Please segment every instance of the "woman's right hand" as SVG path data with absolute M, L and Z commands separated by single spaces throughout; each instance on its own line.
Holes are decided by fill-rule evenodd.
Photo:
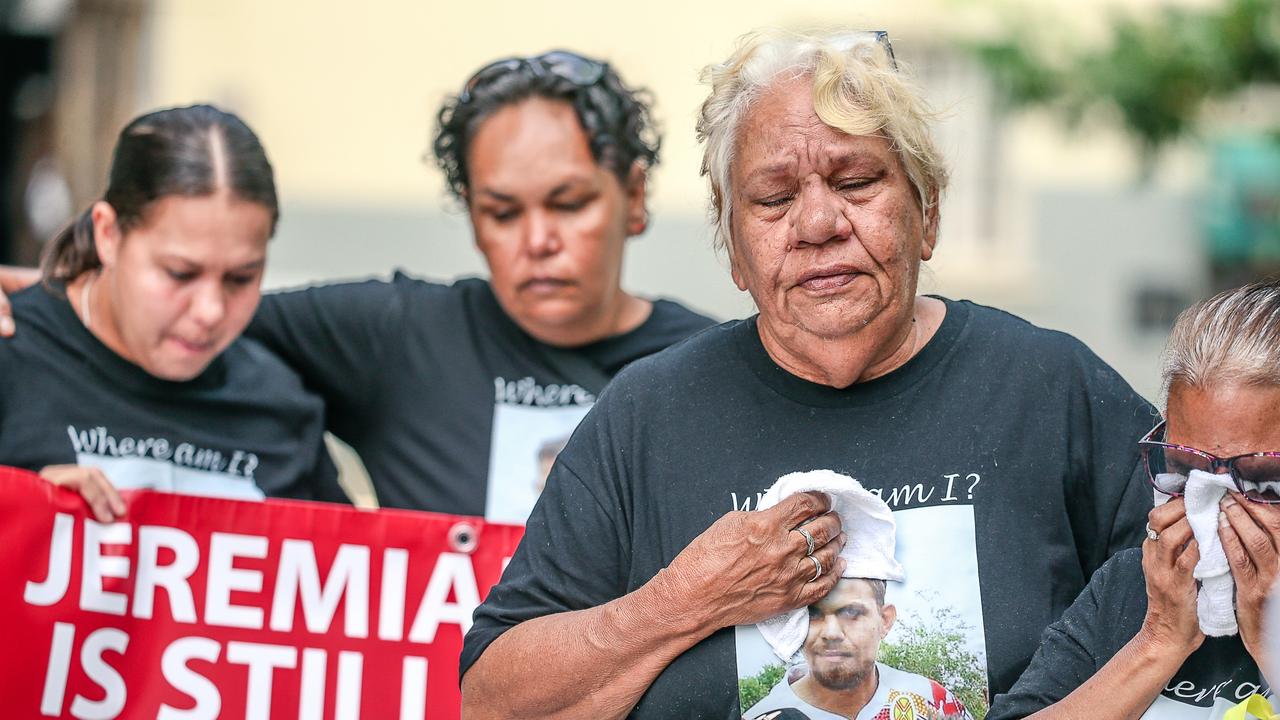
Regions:
M 75 465 L 54 465 L 43 468 L 38 475 L 56 485 L 73 489 L 80 493 L 92 510 L 97 521 L 101 523 L 110 523 L 123 516 L 126 511 L 126 507 L 118 492 L 107 479 L 104 473 L 98 468 Z
M 700 618 L 701 627 L 717 628 L 754 623 L 815 602 L 831 591 L 843 571 L 845 562 L 837 556 L 845 543 L 838 515 L 830 512 L 830 501 L 823 493 L 799 493 L 762 512 L 731 512 L 721 517 L 695 539 L 658 575 L 664 587 L 663 597 L 691 615 Z M 814 537 L 815 555 L 824 572 L 814 580 L 815 563 L 807 557 L 807 541 L 795 528 L 801 526 Z M 671 608 L 658 608 L 663 615 L 672 612 Z
M 1173 653 L 1188 656 L 1204 641 L 1197 615 L 1197 588 L 1193 573 L 1200 556 L 1197 543 L 1186 516 L 1183 498 L 1176 498 L 1149 513 L 1149 527 L 1158 534 L 1158 540 L 1143 541 L 1143 564 L 1148 600 L 1147 614 L 1140 634 L 1148 641 L 1158 646 L 1162 653 Z

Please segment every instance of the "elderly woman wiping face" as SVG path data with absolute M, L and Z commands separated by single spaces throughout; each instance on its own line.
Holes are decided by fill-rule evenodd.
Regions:
M 1227 291 L 1182 313 L 1173 330 L 1165 353 L 1166 418 L 1141 441 L 1150 481 L 1156 490 L 1158 507 L 1151 512 L 1142 549 L 1123 552 L 1096 573 L 1089 586 L 1059 622 L 1050 628 L 1031 666 L 1008 695 L 996 699 L 990 719 L 1078 717 L 1085 708 L 1096 719 L 1163 716 L 1219 718 L 1225 710 L 1268 686 L 1260 671 L 1272 667 L 1262 626 L 1263 606 L 1280 570 L 1280 444 L 1280 280 Z
M 734 630 L 801 607 L 822 616 L 844 569 L 845 529 L 824 498 L 800 492 L 761 512 L 746 512 L 775 478 L 820 466 L 851 476 L 919 519 L 916 562 L 938 566 L 917 576 L 942 607 L 963 609 L 975 700 L 988 676 L 995 691 L 1007 689 L 1029 660 L 1040 634 L 1110 553 L 1138 541 L 1151 497 L 1126 492 L 1138 458 L 1133 443 L 1151 427 L 1152 408 L 1079 342 L 977 304 L 916 295 L 919 265 L 933 255 L 945 172 L 929 138 L 930 115 L 880 33 L 835 31 L 810 34 L 763 32 L 746 36 L 728 59 L 707 69 L 710 90 L 698 122 L 720 244 L 728 251 L 734 281 L 754 299 L 760 315 L 712 328 L 622 373 L 559 455 L 519 550 L 475 618 L 461 657 L 464 712 L 468 717 L 735 717 L 750 709 L 736 673 L 746 667 Z M 892 614 L 865 581 L 855 580 L 840 608 L 869 607 L 882 635 Z M 845 674 L 835 617 L 828 624 L 829 681 Z M 849 717 L 847 697 L 835 715 Z

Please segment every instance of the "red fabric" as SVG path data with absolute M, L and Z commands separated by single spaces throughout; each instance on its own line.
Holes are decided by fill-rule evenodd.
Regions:
M 128 533 L 126 544 L 85 543 L 86 531 L 100 530 L 78 494 L 54 487 L 30 472 L 0 467 L 0 619 L 7 651 L 0 654 L 0 706 L 6 717 L 77 717 L 71 710 L 79 703 L 81 716 L 98 704 L 99 717 L 155 718 L 164 704 L 181 711 L 198 706 L 210 717 L 301 718 L 300 702 L 322 712 L 314 718 L 343 718 L 339 706 L 346 701 L 363 718 L 403 718 L 402 696 L 415 706 L 422 687 L 420 658 L 426 660 L 425 716 L 433 719 L 459 716 L 457 663 L 472 591 L 481 599 L 496 582 L 524 529 L 439 514 L 389 510 L 371 512 L 327 504 L 278 500 L 255 503 L 142 491 L 123 492 L 129 510 L 116 533 Z M 67 583 L 50 582 L 50 560 L 59 527 L 70 533 Z M 395 572 L 383 568 L 386 549 L 404 550 L 404 592 L 395 592 Z M 347 626 L 347 605 L 360 595 L 362 565 L 367 568 L 367 612 L 355 614 Z M 383 594 L 403 598 L 399 626 L 382 618 Z M 139 573 L 154 567 L 170 583 L 139 593 Z M 274 609 L 277 580 L 294 602 L 292 617 Z M 300 582 L 279 580 L 286 543 Z M 342 588 L 332 567 L 341 546 L 350 583 Z M 326 625 L 323 587 L 333 594 L 345 589 Z M 189 588 L 195 623 L 182 621 L 184 587 Z M 214 545 L 229 562 L 230 572 L 212 571 Z M 308 631 L 302 594 L 310 597 L 316 632 Z M 312 556 L 318 582 L 309 593 L 294 586 L 306 586 Z M 471 550 L 457 542 L 466 525 L 477 541 Z M 102 582 L 83 582 L 85 569 L 101 571 Z M 423 602 L 434 574 L 438 602 Z M 138 605 L 144 595 L 154 598 L 151 618 Z M 420 674 L 401 688 L 405 667 Z M 345 693 L 339 702 L 340 666 L 345 666 Z M 184 561 L 195 567 L 188 578 L 178 571 Z M 425 640 L 434 619 L 441 619 L 431 640 Z M 113 604 L 124 604 L 124 615 L 110 611 Z M 419 619 L 417 642 L 408 637 Z M 143 543 L 159 550 L 140 553 Z M 42 715 L 42 703 L 56 712 Z M 441 610 L 420 613 L 422 605 Z M 237 621 L 254 627 L 227 627 Z M 253 557 L 264 546 L 266 557 Z

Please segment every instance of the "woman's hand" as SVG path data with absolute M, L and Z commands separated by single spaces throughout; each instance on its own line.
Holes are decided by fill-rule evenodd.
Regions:
M 12 314 L 12 308 L 7 296 L 2 287 L 0 287 L 0 338 L 10 337 L 14 334 L 15 326 Z
M 0 338 L 11 337 L 14 333 L 16 328 L 14 323 L 11 306 L 7 296 L 36 283 L 40 280 L 40 272 L 36 269 L 0 265 Z
M 682 605 L 682 610 L 697 616 L 704 627 L 718 628 L 753 623 L 810 604 L 825 596 L 839 579 L 845 562 L 837 557 L 845 542 L 838 516 L 831 512 L 827 495 L 819 493 L 797 493 L 765 511 L 727 513 L 696 538 L 657 576 L 664 588 L 663 597 Z M 794 529 L 801 526 L 814 538 L 815 555 L 823 570 L 815 580 L 816 565 L 806 555 L 808 547 L 805 537 Z
M 1163 652 L 1185 659 L 1204 641 L 1197 615 L 1197 587 L 1193 572 L 1199 558 L 1199 550 L 1185 512 L 1183 498 L 1177 498 L 1151 511 L 1148 525 L 1159 535 L 1158 540 L 1146 540 L 1143 544 L 1143 567 L 1148 598 L 1148 609 L 1140 634 L 1146 641 L 1155 645 Z
M 1249 653 L 1264 671 L 1270 669 L 1265 654 L 1266 642 L 1263 636 L 1263 607 L 1270 589 L 1276 580 L 1280 563 L 1280 506 L 1246 501 L 1237 493 L 1233 492 L 1222 501 L 1223 515 L 1218 532 L 1236 585 L 1236 615 L 1241 639 Z M 1277 628 L 1267 628 L 1272 633 Z
M 110 523 L 125 515 L 126 507 L 118 492 L 111 484 L 99 468 L 74 465 L 54 465 L 43 468 L 39 473 L 41 477 L 56 485 L 73 489 L 80 493 L 92 510 L 97 521 L 101 523 Z

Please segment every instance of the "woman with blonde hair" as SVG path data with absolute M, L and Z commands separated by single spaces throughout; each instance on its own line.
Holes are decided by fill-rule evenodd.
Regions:
M 917 294 L 918 271 L 935 250 L 946 171 L 930 138 L 931 116 L 922 98 L 896 64 L 885 34 L 838 31 L 818 34 L 762 33 L 749 36 L 727 60 L 708 69 L 711 90 L 698 119 L 719 239 L 728 251 L 733 280 L 755 300 L 759 316 L 718 326 L 624 370 L 574 434 L 551 473 L 519 550 L 477 614 L 462 655 L 464 714 L 470 717 L 740 717 L 745 708 L 738 690 L 749 647 L 737 629 L 814 603 L 833 588 L 846 567 L 836 560 L 846 540 L 826 497 L 802 492 L 760 512 L 749 512 L 762 492 L 785 474 L 822 468 L 851 476 L 894 508 L 910 595 L 893 601 L 900 611 L 917 596 L 932 598 L 919 612 L 956 623 L 920 629 L 955 651 L 946 673 L 912 670 L 949 685 L 953 677 L 988 678 L 995 693 L 1008 688 L 1027 664 L 1040 636 L 1111 553 L 1137 543 L 1151 498 L 1131 480 L 1139 465 L 1135 441 L 1151 426 L 1154 410 L 1081 342 L 984 306 Z M 840 717 L 927 711 L 901 688 L 882 688 L 892 707 L 819 707 Z M 823 651 L 835 665 L 843 651 L 835 641 Z M 984 688 L 972 692 L 981 714 Z

